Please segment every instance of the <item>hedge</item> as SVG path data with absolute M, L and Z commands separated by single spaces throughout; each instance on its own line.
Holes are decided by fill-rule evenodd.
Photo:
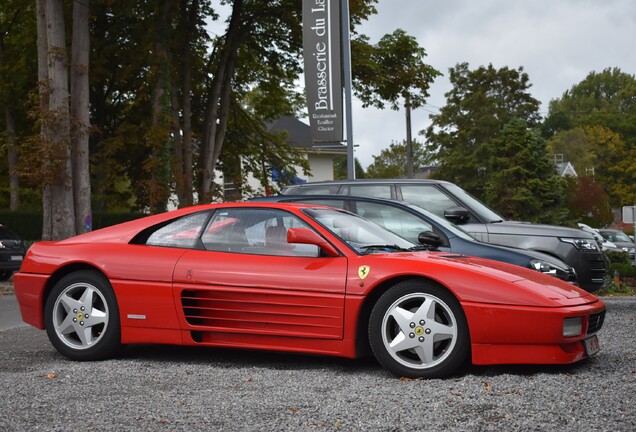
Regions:
M 42 214 L 37 212 L 14 212 L 6 211 L 0 211 L 0 223 L 16 233 L 24 240 L 33 241 L 41 239 L 42 231 Z M 93 213 L 92 228 L 94 230 L 105 227 L 146 216 L 145 214 L 139 213 Z

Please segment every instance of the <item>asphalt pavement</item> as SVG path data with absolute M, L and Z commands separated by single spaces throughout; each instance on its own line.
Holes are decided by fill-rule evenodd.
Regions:
M 0 295 L 0 331 L 7 330 L 28 325 L 22 321 L 18 303 L 14 295 Z

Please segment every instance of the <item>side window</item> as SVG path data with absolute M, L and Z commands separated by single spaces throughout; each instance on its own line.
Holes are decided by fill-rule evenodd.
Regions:
M 458 205 L 446 195 L 434 186 L 420 185 L 401 185 L 401 189 L 403 200 L 410 203 L 425 209 L 441 217 L 444 217 L 444 211 L 450 207 Z
M 383 226 L 390 231 L 418 245 L 418 236 L 421 232 L 428 231 L 433 231 L 432 225 L 412 214 L 401 209 L 390 206 L 357 201 L 356 204 L 356 213 L 363 217 L 379 224 Z
M 348 195 L 360 196 L 391 199 L 391 190 L 392 186 L 388 184 L 386 185 L 352 185 L 348 187 L 349 191 Z
M 344 209 L 345 204 L 345 200 L 338 200 L 318 199 L 298 199 L 293 202 L 304 203 L 308 203 L 312 204 L 328 206 L 337 208 Z
M 152 233 L 145 242 L 146 245 L 185 248 L 195 248 L 201 229 L 205 223 L 209 216 L 210 212 L 200 212 L 185 216 L 173 221 Z
M 316 245 L 292 244 L 287 242 L 287 232 L 289 228 L 308 227 L 304 222 L 288 212 L 277 210 L 250 208 L 229 208 L 216 211 L 204 232 L 202 238 L 203 245 L 208 250 L 263 255 L 319 257 L 319 249 Z
M 293 191 L 293 193 L 301 195 L 336 195 L 340 186 L 338 185 L 317 185 L 313 186 L 300 187 L 296 190 Z

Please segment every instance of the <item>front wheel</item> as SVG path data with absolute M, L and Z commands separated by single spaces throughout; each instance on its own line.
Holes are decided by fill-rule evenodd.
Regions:
M 371 313 L 369 323 L 369 341 L 375 356 L 382 365 L 396 376 L 415 378 L 440 378 L 455 372 L 467 359 L 470 352 L 470 344 L 467 321 L 459 303 L 453 295 L 442 287 L 426 281 L 409 280 L 395 285 L 379 298 Z
M 93 271 L 79 271 L 65 276 L 55 285 L 47 299 L 45 307 L 45 322 L 47 334 L 54 347 L 62 354 L 72 360 L 99 360 L 113 356 L 120 347 L 120 322 L 116 298 L 108 280 L 100 273 Z

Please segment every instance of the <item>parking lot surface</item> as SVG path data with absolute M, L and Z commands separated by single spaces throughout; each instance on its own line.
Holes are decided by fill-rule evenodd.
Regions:
M 608 308 L 605 325 L 599 334 L 602 350 L 596 357 L 571 366 L 525 366 L 469 367 L 453 377 L 442 380 L 403 380 L 390 376 L 372 359 L 356 360 L 237 350 L 159 346 L 130 346 L 116 359 L 99 362 L 71 362 L 60 356 L 49 343 L 45 333 L 29 326 L 0 331 L 0 431 L 132 430 L 155 431 L 189 430 L 260 431 L 375 431 L 412 430 L 433 431 L 449 430 L 458 431 L 540 431 L 636 431 L 636 297 L 605 298 Z

